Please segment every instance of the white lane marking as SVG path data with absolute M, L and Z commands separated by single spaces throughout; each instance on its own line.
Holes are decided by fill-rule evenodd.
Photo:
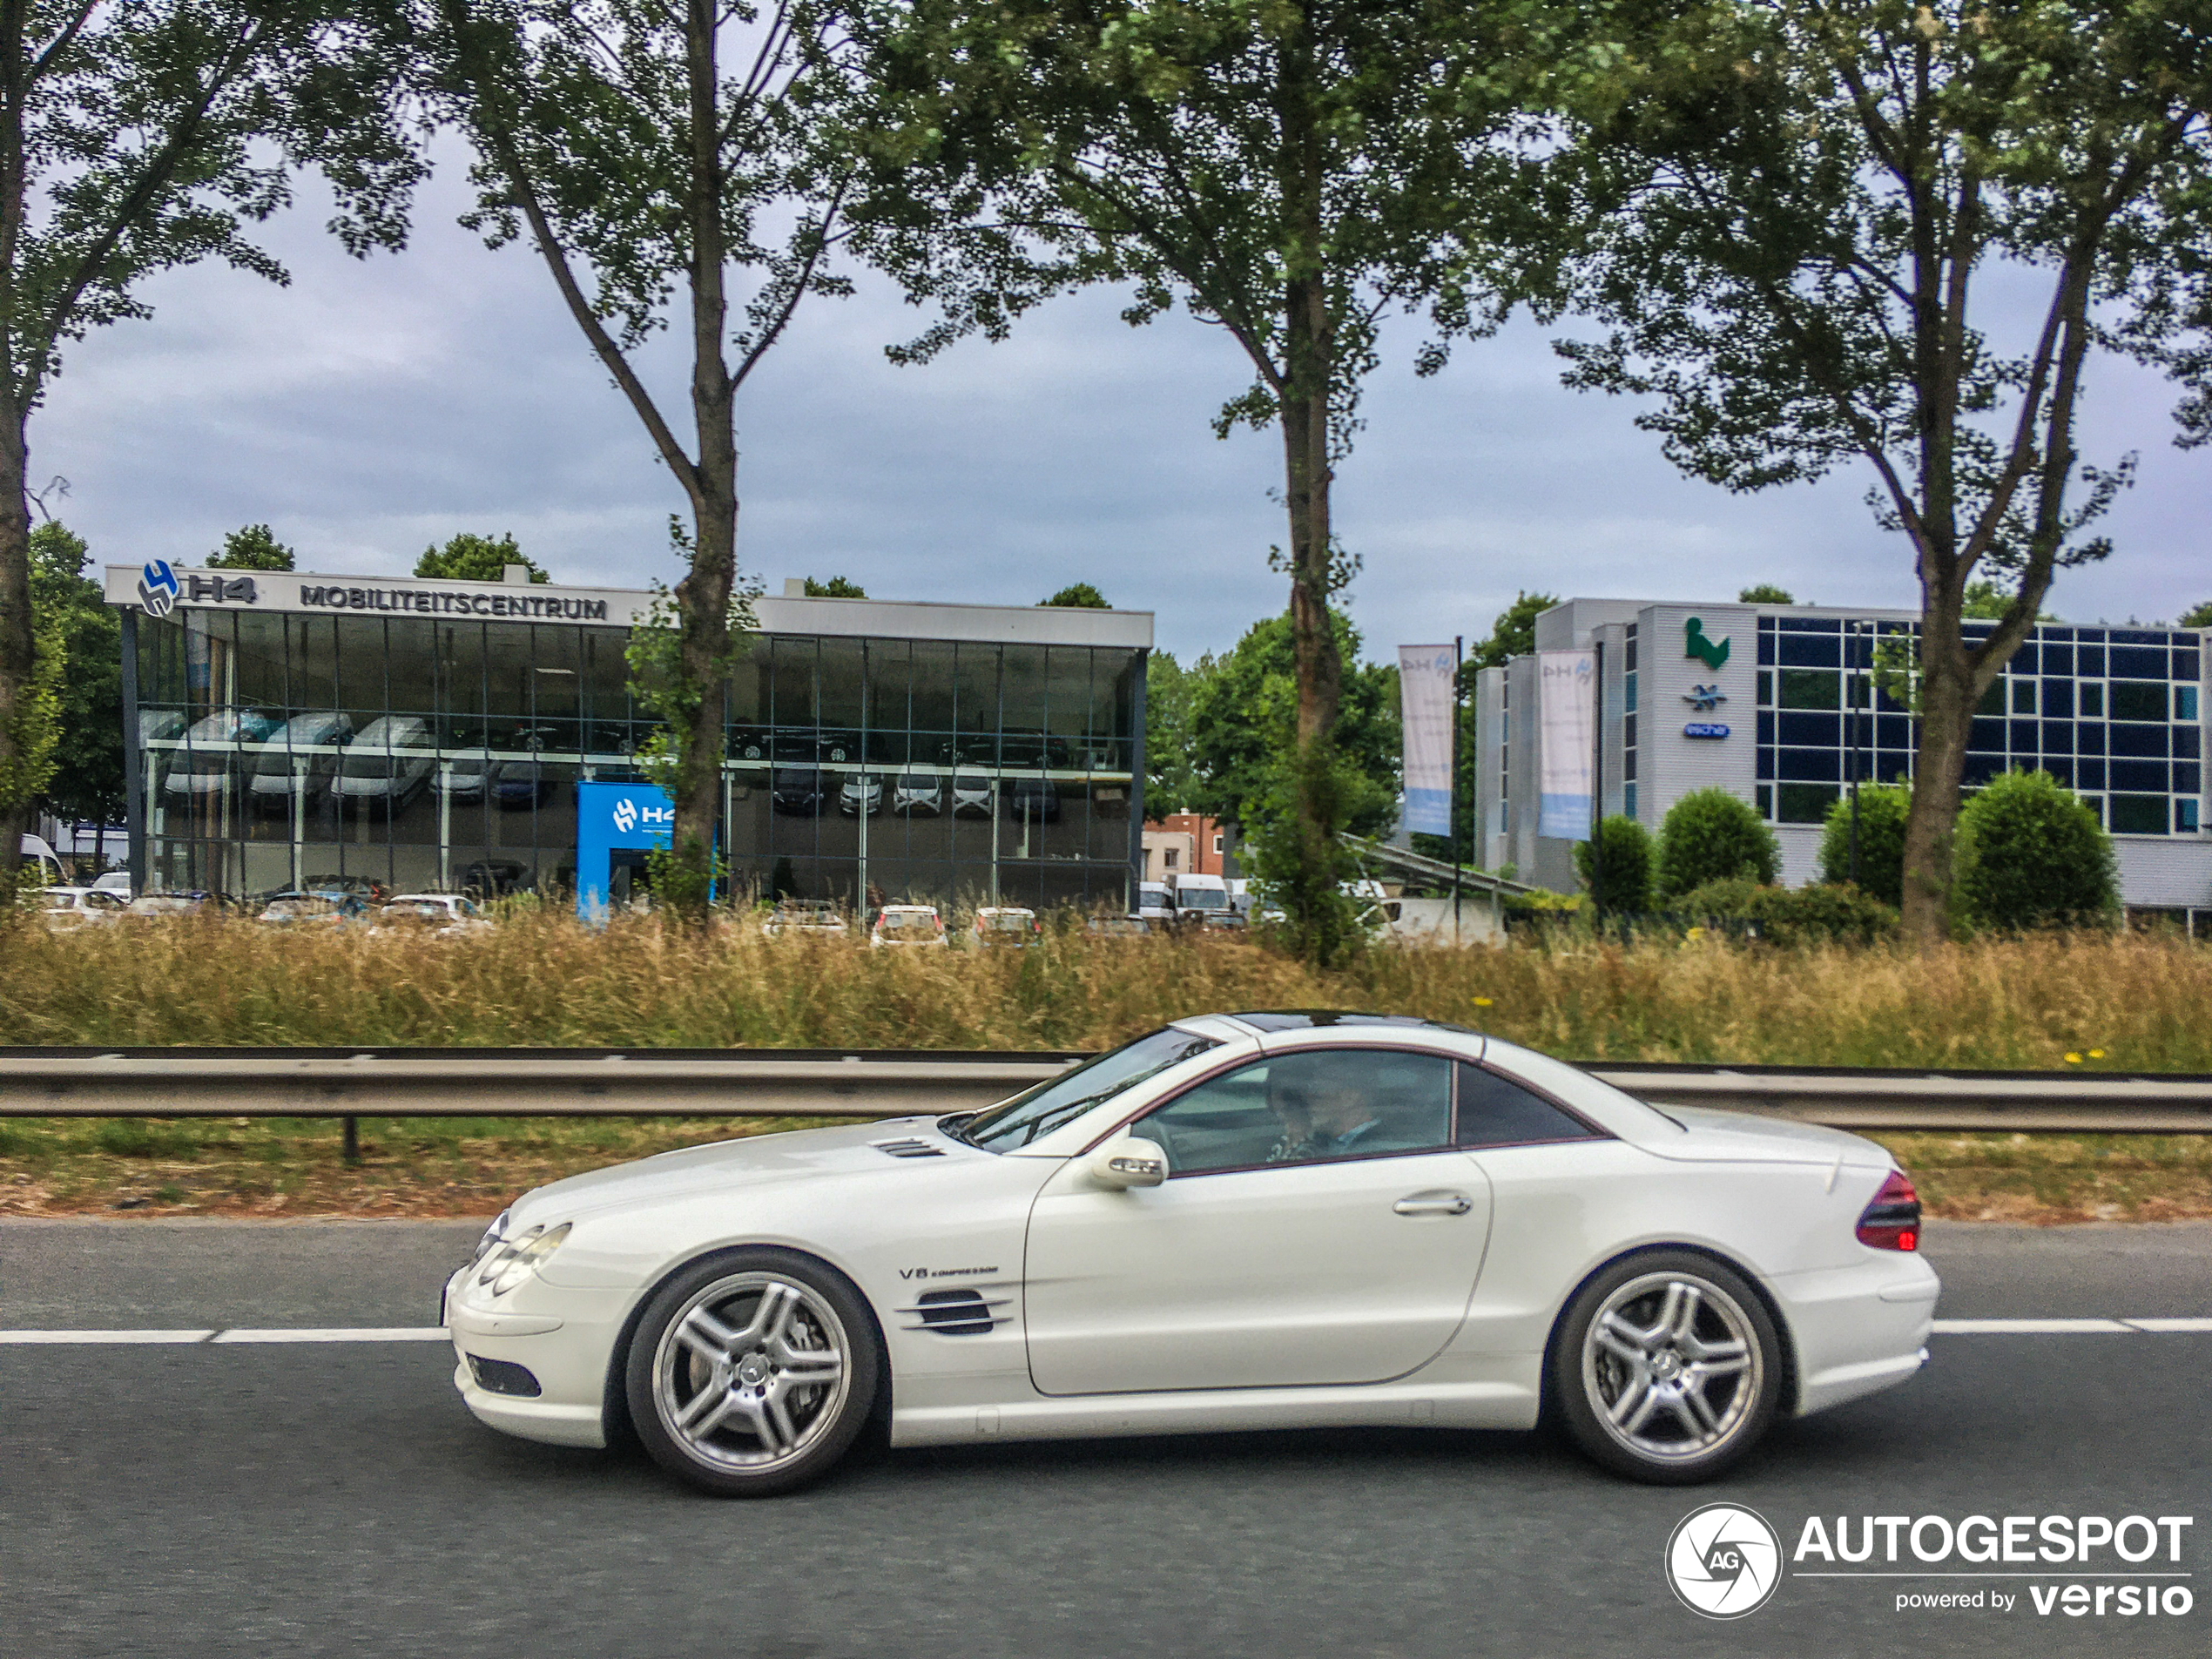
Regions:
M 215 1343 L 266 1344 L 446 1341 L 449 1335 L 444 1327 L 363 1327 L 358 1328 L 241 1328 L 219 1331 L 211 1339 Z
M 211 1329 L 193 1330 L 107 1330 L 67 1331 L 0 1330 L 0 1344 L 80 1345 L 84 1344 L 194 1344 L 206 1342 L 217 1334 Z
M 2127 1323 L 2139 1330 L 2153 1332 L 2212 1332 L 2212 1318 L 2149 1318 L 2128 1319 Z
M 1935 1334 L 2035 1334 L 2130 1333 L 2133 1327 L 2119 1320 L 2107 1318 L 1973 1318 L 1933 1321 L 1932 1328 Z

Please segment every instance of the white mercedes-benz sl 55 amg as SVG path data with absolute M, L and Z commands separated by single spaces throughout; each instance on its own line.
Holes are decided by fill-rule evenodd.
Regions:
M 894 1445 L 1357 1425 L 1525 1429 L 1553 1418 L 1598 1462 L 1628 1477 L 1670 1484 L 1707 1480 L 1748 1453 L 1779 1413 L 1808 1414 L 1905 1380 L 1923 1365 L 1939 1282 L 1918 1253 L 1919 1199 L 1885 1150 L 1858 1136 L 1786 1121 L 1649 1106 L 1569 1065 L 1474 1032 L 1408 1018 L 1299 1011 L 1180 1020 L 988 1109 L 751 1137 L 665 1154 L 548 1185 L 516 1200 L 444 1291 L 460 1393 L 484 1424 L 531 1440 L 597 1447 L 632 1432 L 663 1467 L 710 1493 L 768 1495 L 824 1474 L 874 1420 Z

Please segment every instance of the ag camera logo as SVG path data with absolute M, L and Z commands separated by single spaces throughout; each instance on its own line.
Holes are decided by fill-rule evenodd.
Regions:
M 1771 1597 L 1782 1579 L 1782 1548 L 1777 1534 L 1755 1510 L 1721 1502 L 1701 1507 L 1683 1519 L 1669 1537 L 1663 1564 L 1669 1584 L 1678 1599 L 1692 1612 L 1714 1620 L 1732 1620 L 1756 1611 Z

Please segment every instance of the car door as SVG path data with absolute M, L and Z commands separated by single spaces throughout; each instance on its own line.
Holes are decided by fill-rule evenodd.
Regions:
M 1075 1158 L 1042 1189 L 1031 1211 L 1025 1263 L 1025 1317 L 1032 1379 L 1042 1393 L 1056 1394 L 1372 1383 L 1410 1372 L 1440 1352 L 1460 1324 L 1482 1263 L 1491 1205 L 1480 1164 L 1450 1144 L 1452 1060 L 1406 1050 L 1348 1047 L 1278 1052 L 1199 1082 L 1130 1126 L 1166 1150 L 1170 1176 L 1157 1188 L 1103 1190 Z

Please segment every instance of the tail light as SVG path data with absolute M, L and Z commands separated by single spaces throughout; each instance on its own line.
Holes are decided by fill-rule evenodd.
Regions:
M 1902 1171 L 1892 1170 L 1857 1224 L 1856 1236 L 1862 1244 L 1878 1249 L 1902 1251 L 1916 1251 L 1921 1222 L 1921 1205 L 1911 1180 Z

